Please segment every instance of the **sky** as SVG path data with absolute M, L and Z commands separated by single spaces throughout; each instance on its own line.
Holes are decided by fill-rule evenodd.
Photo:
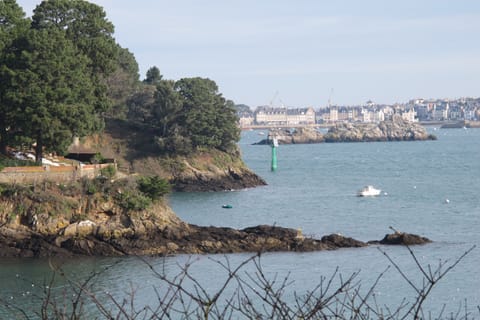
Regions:
M 480 1 L 460 0 L 408 0 L 396 1 L 374 0 L 177 0 L 90 0 L 104 8 L 108 18 L 115 26 L 114 36 L 119 44 L 134 54 L 139 65 L 141 80 L 150 67 L 157 66 L 165 79 L 177 80 L 187 77 L 199 77 L 208 78 L 216 82 L 222 95 L 238 104 L 246 104 L 253 108 L 263 105 L 298 107 L 325 107 L 329 103 L 339 105 L 360 105 L 369 100 L 384 104 L 402 103 L 415 98 L 445 98 L 480 97 Z M 40 0 L 16 0 L 29 17 Z

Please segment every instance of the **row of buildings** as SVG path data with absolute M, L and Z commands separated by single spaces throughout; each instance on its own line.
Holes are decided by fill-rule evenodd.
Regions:
M 301 108 L 290 108 L 284 107 L 276 108 L 268 106 L 263 106 L 257 107 L 254 111 L 248 110 L 239 111 L 240 127 L 246 127 L 257 125 L 280 126 L 313 125 L 316 124 L 342 122 L 378 122 L 391 119 L 394 114 L 400 114 L 404 120 L 412 122 L 419 121 L 458 121 L 462 120 L 475 121 L 480 119 L 480 98 L 463 98 L 458 100 L 437 99 L 433 100 L 419 99 L 411 100 L 407 103 L 390 105 L 376 104 L 369 100 L 365 105 L 357 106 L 331 106 L 315 109 L 313 107 Z

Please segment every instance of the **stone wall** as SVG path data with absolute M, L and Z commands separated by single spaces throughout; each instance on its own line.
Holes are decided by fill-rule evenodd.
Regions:
M 112 165 L 116 167 L 116 163 L 108 163 L 104 164 L 90 164 L 92 165 L 81 164 L 73 166 L 48 166 L 50 165 L 38 166 L 12 167 L 5 167 L 0 173 L 0 183 L 30 183 L 44 181 L 66 182 L 79 179 L 83 177 L 92 178 L 100 174 L 100 170 L 109 166 Z

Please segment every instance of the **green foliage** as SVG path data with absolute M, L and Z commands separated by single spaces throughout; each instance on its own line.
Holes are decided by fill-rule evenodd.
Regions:
M 186 167 L 185 163 L 174 158 L 166 157 L 160 159 L 160 162 L 161 166 L 166 168 L 170 172 L 174 174 L 172 175 L 177 175 L 185 171 Z
M 133 54 L 127 49 L 122 48 L 118 45 L 117 69 L 107 78 L 108 96 L 112 103 L 112 108 L 107 112 L 107 116 L 119 119 L 125 119 L 127 115 L 129 98 L 134 95 L 138 86 L 139 78 L 139 69 L 138 64 Z
M 133 54 L 115 43 L 113 36 L 114 27 L 101 7 L 84 0 L 56 0 L 42 1 L 36 8 L 31 19 L 26 19 L 24 13 L 14 0 L 0 1 L 0 113 L 0 152 L 6 153 L 6 147 L 36 144 L 36 157 L 39 164 L 44 152 L 64 153 L 74 137 L 82 137 L 102 130 L 104 126 L 103 117 L 127 118 L 147 125 L 152 132 L 153 141 L 152 146 L 165 153 L 188 154 L 202 147 L 213 148 L 230 151 L 240 137 L 234 104 L 222 97 L 214 81 L 201 78 L 187 78 L 176 81 L 163 80 L 159 69 L 155 65 L 149 69 L 143 82 L 139 82 L 138 65 Z M 114 107 L 109 112 L 110 100 Z
M 146 77 L 144 81 L 143 82 L 147 84 L 154 85 L 158 84 L 162 80 L 162 76 L 158 67 L 154 66 L 150 68 L 149 68 L 146 74 Z
M 182 99 L 179 93 L 175 89 L 175 81 L 162 81 L 157 84 L 156 91 L 154 95 L 154 101 L 152 105 L 153 121 L 152 121 L 154 125 L 159 127 L 161 136 L 170 138 L 175 135 L 178 127 L 178 122 L 182 109 Z
M 105 159 L 101 153 L 97 152 L 90 160 L 91 163 L 95 164 L 99 164 L 104 163 Z
M 238 104 L 234 106 L 238 114 L 239 113 L 252 114 L 252 111 L 248 105 L 242 104 Z
M 154 99 L 146 109 L 151 112 L 143 112 L 143 121 L 148 123 L 158 131 L 155 142 L 160 149 L 167 152 L 177 154 L 187 154 L 201 147 L 214 148 L 229 152 L 240 138 L 240 131 L 237 124 L 238 120 L 233 102 L 225 100 L 218 92 L 218 88 L 215 82 L 209 79 L 199 78 L 185 78 L 176 82 L 172 81 L 162 80 L 157 83 Z
M 0 156 L 0 168 L 9 167 L 31 166 L 37 166 L 40 165 L 30 160 L 26 160 L 14 159 L 2 156 Z M 1 172 L 1 168 L 0 170 Z
M 101 75 L 106 76 L 110 74 L 114 71 L 117 64 L 116 59 L 118 52 L 118 48 L 113 37 L 114 27 L 112 23 L 106 19 L 106 14 L 102 7 L 84 0 L 51 0 L 47 1 L 42 1 L 35 9 L 32 18 L 32 29 L 45 29 L 56 28 L 61 30 L 65 30 L 67 38 L 75 43 L 78 48 L 80 53 L 86 56 L 89 60 L 89 67 L 92 75 Z M 102 94 L 105 94 L 105 88 L 98 88 L 103 90 Z
M 131 190 L 118 193 L 115 197 L 116 203 L 122 208 L 126 210 L 140 211 L 145 209 L 151 204 L 152 200 L 147 196 L 137 191 L 137 192 Z
M 109 165 L 106 167 L 101 169 L 100 171 L 102 176 L 104 176 L 111 179 L 112 178 L 114 177 L 116 173 L 116 169 L 115 166 L 111 165 Z
M 85 192 L 85 194 L 89 195 L 93 195 L 93 194 L 97 193 L 97 186 L 94 180 L 85 180 L 84 188 Z
M 20 141 L 31 143 L 35 142 L 37 162 L 41 159 L 44 150 L 63 154 L 74 136 L 85 136 L 103 128 L 102 113 L 108 109 L 108 102 L 106 80 L 119 63 L 117 57 L 119 49 L 113 38 L 113 26 L 106 18 L 105 13 L 101 7 L 83 0 L 52 0 L 42 2 L 34 11 L 31 23 L 17 23 L 23 27 L 0 46 L 0 111 L 5 115 L 0 122 L 0 151 L 4 152 L 6 144 L 15 145 Z M 15 1 L 1 1 L 0 6 L 2 15 L 6 5 L 14 8 Z M 22 21 L 23 13 L 18 10 L 21 14 L 16 15 L 16 19 L 5 20 Z M 3 23 L 0 29 L 3 39 Z
M 7 154 L 7 145 L 10 145 L 15 138 L 15 136 L 18 131 L 17 119 L 18 115 L 16 108 L 12 103 L 12 99 L 15 95 L 15 59 L 13 43 L 22 35 L 25 33 L 29 26 L 29 20 L 25 18 L 25 14 L 15 0 L 2 0 L 0 3 L 0 116 L 0 153 Z
M 17 71 L 17 80 L 19 85 L 17 89 L 18 105 L 21 111 L 23 127 L 22 134 L 35 140 L 37 144 L 36 151 L 37 163 L 42 158 L 43 146 L 48 151 L 64 153 L 75 135 L 80 136 L 84 135 L 95 130 L 98 119 L 93 105 L 95 88 L 87 74 L 87 59 L 83 56 L 79 56 L 75 46 L 72 42 L 65 38 L 65 31 L 51 28 L 38 30 L 32 29 L 23 40 L 23 50 L 18 53 L 18 62 L 25 66 Z
M 153 115 L 153 105 L 154 101 L 155 87 L 150 85 L 141 85 L 138 91 L 133 94 L 127 101 L 127 105 L 128 109 L 127 118 L 132 121 L 144 123 L 152 123 Z
M 152 176 L 150 177 L 141 177 L 138 181 L 138 186 L 140 191 L 152 200 L 156 200 L 161 198 L 167 194 L 171 191 L 171 187 L 168 181 L 157 176 Z
M 30 196 L 34 193 L 31 187 L 17 184 L 0 184 L 2 190 L 1 195 L 10 198 L 15 199 L 17 196 L 22 195 Z

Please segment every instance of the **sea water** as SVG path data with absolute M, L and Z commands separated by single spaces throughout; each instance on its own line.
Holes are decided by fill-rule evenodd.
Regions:
M 436 141 L 315 144 L 307 145 L 281 145 L 278 149 L 278 168 L 274 173 L 270 169 L 271 147 L 252 144 L 264 138 L 255 131 L 243 131 L 240 145 L 243 159 L 251 169 L 265 179 L 268 185 L 252 189 L 201 193 L 174 193 L 168 199 L 175 212 L 186 222 L 200 225 L 242 228 L 262 224 L 282 226 L 301 230 L 303 235 L 319 238 L 326 234 L 337 233 L 363 241 L 378 240 L 393 229 L 425 236 L 434 241 L 430 244 L 411 247 L 421 267 L 435 269 L 442 263 L 444 270 L 472 246 L 477 246 L 434 287 L 424 308 L 438 314 L 445 305 L 446 312 L 456 312 L 460 306 L 465 307 L 478 319 L 480 314 L 476 308 L 480 303 L 480 232 L 480 129 L 449 129 L 435 130 L 431 127 L 427 129 L 438 136 Z M 156 305 L 155 289 L 161 284 L 148 265 L 156 266 L 175 276 L 185 264 L 192 263 L 190 270 L 204 287 L 213 292 L 223 284 L 227 276 L 217 261 L 227 261 L 234 267 L 252 255 L 249 254 L 178 256 L 148 258 L 148 264 L 135 257 L 119 258 L 77 258 L 63 261 L 30 259 L 0 259 L 0 299 L 17 303 L 30 311 L 38 310 L 41 293 L 40 289 L 48 285 L 54 266 L 60 265 L 65 277 L 58 277 L 53 284 L 57 295 L 76 294 L 64 289 L 75 283 L 86 281 L 93 272 L 101 271 L 90 290 L 108 304 L 111 296 L 122 299 L 134 293 L 136 306 Z M 377 299 L 391 307 L 398 306 L 404 297 L 410 302 L 417 294 L 382 252 L 385 252 L 417 288 L 422 282 L 422 277 L 414 259 L 405 247 L 389 246 L 371 246 L 364 248 L 302 253 L 285 252 L 264 254 L 261 259 L 262 271 L 270 277 L 289 277 L 290 282 L 285 296 L 293 298 L 293 292 L 301 294 L 313 289 L 323 276 L 329 278 L 336 270 L 345 277 L 356 272 L 363 288 L 370 288 L 382 274 L 374 291 Z M 380 196 L 371 198 L 358 198 L 355 193 L 366 184 L 383 190 Z M 244 267 L 244 274 L 255 274 L 256 268 L 251 264 Z M 11 314 L 0 302 L 0 318 Z M 96 314 L 96 306 L 88 305 L 89 312 Z M 225 204 L 233 205 L 231 209 L 221 208 Z

